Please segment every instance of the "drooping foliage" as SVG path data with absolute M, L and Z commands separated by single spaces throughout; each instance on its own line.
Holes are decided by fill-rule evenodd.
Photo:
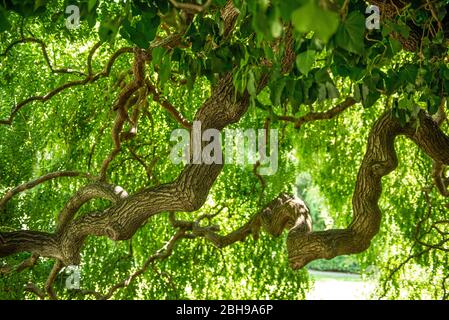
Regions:
M 76 192 L 103 173 L 111 185 L 122 187 L 129 195 L 174 181 L 184 167 L 170 162 L 172 130 L 189 126 L 221 80 L 231 73 L 235 99 L 248 98 L 248 109 L 242 118 L 228 128 L 279 129 L 279 169 L 275 175 L 260 177 L 257 166 L 225 165 L 200 209 L 193 212 L 176 212 L 176 218 L 191 222 L 204 215 L 201 225 L 219 225 L 221 234 L 232 232 L 247 222 L 281 192 L 295 193 L 308 203 L 316 230 L 346 227 L 351 221 L 353 192 L 370 131 L 377 119 L 388 109 L 403 127 L 413 122 L 423 110 L 441 122 L 440 130 L 447 132 L 446 97 L 449 92 L 448 1 L 371 1 L 381 9 L 380 29 L 367 30 L 367 1 L 262 0 L 154 1 L 46 0 L 0 0 L 0 197 L 17 186 L 53 172 L 72 172 L 19 193 L 0 206 L 0 233 L 24 229 L 52 232 L 57 228 L 58 214 Z M 265 233 L 221 249 L 202 237 L 183 238 L 166 258 L 153 258 L 177 231 L 167 211 L 149 218 L 130 240 L 114 241 L 105 237 L 88 237 L 81 252 L 81 290 L 66 290 L 64 270 L 50 280 L 59 299 L 94 298 L 146 265 L 146 271 L 110 295 L 114 298 L 158 299 L 203 298 L 303 299 L 310 285 L 306 270 L 291 270 L 285 248 L 286 234 L 275 239 Z M 435 162 L 406 138 L 398 138 L 395 144 L 400 166 L 384 180 L 380 207 L 383 213 L 382 227 L 367 251 L 356 256 L 361 271 L 375 278 L 379 286 L 375 297 L 402 298 L 448 298 L 449 274 L 447 255 L 448 227 L 447 198 L 434 186 Z M 24 299 L 40 296 L 55 259 L 39 258 L 34 266 L 17 273 L 10 270 L 31 255 L 24 252 L 0 259 L 0 298 Z M 131 103 L 139 110 L 137 135 L 121 136 L 120 152 L 112 153 L 120 99 L 136 77 L 135 52 L 145 52 L 145 84 Z M 85 204 L 75 217 L 107 209 L 112 203 L 100 198 Z M 135 132 L 132 110 L 120 128 L 122 134 Z M 290 51 L 289 44 L 293 43 L 293 65 L 285 66 Z M 74 26 L 77 11 L 71 5 L 79 10 L 79 25 Z M 113 154 L 111 162 L 104 166 L 106 157 Z

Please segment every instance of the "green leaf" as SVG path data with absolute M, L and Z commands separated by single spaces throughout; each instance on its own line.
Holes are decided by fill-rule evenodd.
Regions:
M 293 12 L 292 15 L 292 22 L 298 32 L 308 32 L 313 31 L 319 38 L 327 43 L 330 38 L 337 30 L 339 23 L 339 15 L 334 12 L 322 9 L 315 1 L 309 0 L 309 2 Z
M 409 99 L 406 97 L 402 97 L 402 98 L 398 100 L 398 107 L 399 109 L 408 110 L 410 103 Z
M 274 20 L 272 24 L 271 25 L 271 32 L 273 37 L 276 38 L 280 37 L 282 33 L 283 27 L 280 21 L 281 20 Z
M 156 15 L 155 17 L 152 13 L 147 14 L 146 13 L 142 15 L 142 19 L 138 22 L 136 26 L 136 30 L 141 33 L 144 34 L 146 41 L 147 39 L 148 45 L 155 38 L 160 22 L 160 17 Z
M 408 64 L 400 69 L 398 74 L 399 78 L 403 84 L 415 84 L 418 74 L 419 69 L 418 66 L 412 64 Z
M 92 9 L 96 6 L 98 0 L 89 0 L 88 3 L 88 10 L 89 12 L 93 10 Z
M 364 108 L 369 108 L 373 106 L 377 101 L 380 97 L 380 93 L 376 91 L 370 90 L 370 89 L 367 85 L 363 84 L 362 87 L 361 94 L 362 92 L 362 104 Z
M 282 94 L 287 84 L 285 79 L 280 79 L 272 86 L 270 86 L 271 94 L 271 101 L 274 106 L 278 106 L 282 104 L 281 103 Z
M 296 64 L 299 71 L 305 75 L 307 75 L 312 68 L 315 62 L 316 51 L 312 50 L 308 50 L 306 51 L 301 53 L 297 56 L 296 60 Z
M 441 74 L 444 79 L 449 80 L 449 70 L 448 66 L 444 65 L 443 64 L 440 68 L 440 70 Z
M 441 104 L 441 97 L 440 97 L 436 95 L 431 95 L 427 101 L 427 109 L 430 115 L 433 115 L 437 113 Z
M 309 0 L 282 0 L 279 2 L 279 6 L 281 17 L 285 20 L 289 20 L 291 17 L 293 12 L 299 8 L 302 5 L 306 4 Z
M 340 94 L 338 90 L 335 85 L 331 82 L 327 82 L 326 85 L 327 93 L 327 97 L 330 99 L 340 98 Z
M 155 47 L 157 48 L 153 48 L 152 53 L 152 63 L 155 65 L 157 65 L 161 63 L 163 57 L 166 53 L 166 51 L 164 48 L 160 47 Z
M 402 50 L 402 44 L 397 39 L 391 38 L 390 37 L 389 42 L 392 54 L 394 55 Z
M 144 36 L 138 32 L 137 31 L 136 29 L 131 26 L 129 21 L 125 20 L 120 30 L 120 34 L 123 38 L 128 40 L 135 44 L 136 44 L 140 47 L 144 46 L 146 42 Z
M 257 91 L 255 81 L 255 77 L 253 72 L 251 71 L 250 70 L 248 76 L 247 89 L 248 91 L 251 96 L 254 97 L 257 95 Z
M 359 12 L 355 11 L 349 14 L 346 19 L 339 27 L 335 37 L 336 44 L 340 47 L 346 49 L 347 51 L 359 54 L 363 54 L 364 48 L 365 17 Z
M 332 80 L 327 69 L 328 68 L 322 68 L 315 72 L 314 77 L 316 82 L 325 84 L 327 82 L 333 81 Z
M 318 83 L 318 96 L 317 98 L 319 102 L 324 101 L 327 97 L 327 90 L 325 85 L 320 83 L 319 85 Z
M 171 71 L 171 55 L 167 55 L 169 54 L 165 55 L 164 55 L 162 59 L 162 63 L 160 64 L 159 75 L 159 80 L 161 87 L 163 87 L 170 77 Z
M 219 6 L 222 7 L 226 4 L 227 0 L 214 0 L 214 3 Z
M 411 30 L 409 26 L 402 22 L 399 23 L 394 25 L 393 24 L 393 29 L 399 33 L 405 38 L 408 38 Z
M 353 92 L 353 96 L 356 102 L 358 103 L 362 101 L 362 97 L 361 86 L 363 85 L 359 84 L 354 84 Z
M 99 29 L 99 36 L 101 41 L 106 42 L 112 42 L 115 38 L 118 32 L 118 30 L 120 25 L 120 21 L 119 17 L 114 19 L 106 19 L 101 22 Z
M 303 100 L 302 81 L 300 80 L 296 80 L 290 79 L 287 83 L 286 89 L 289 95 L 289 99 L 291 103 L 293 109 L 293 113 L 296 113 L 299 109 L 300 104 L 302 104 L 304 99 Z
M 11 25 L 8 20 L 6 16 L 6 12 L 0 5 L 0 32 L 6 31 L 10 30 L 11 26 Z
M 387 95 L 390 95 L 397 91 L 398 87 L 399 87 L 400 83 L 397 73 L 391 70 L 389 70 L 387 76 L 383 79 L 384 81 L 386 92 Z
M 240 69 L 242 70 L 237 71 L 233 77 L 233 82 L 234 86 L 240 94 L 243 94 L 244 93 L 246 88 L 247 88 L 247 74 L 244 70 Z

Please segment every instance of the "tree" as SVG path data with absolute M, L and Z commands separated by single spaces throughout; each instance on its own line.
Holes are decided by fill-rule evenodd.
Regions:
M 449 90 L 447 1 L 413 1 L 407 5 L 399 1 L 370 1 L 381 9 L 381 30 L 366 30 L 365 1 L 280 1 L 209 0 L 195 3 L 176 1 L 26 1 L 0 2 L 2 53 L 1 161 L 1 186 L 5 191 L 0 203 L 0 255 L 5 262 L 1 270 L 7 295 L 22 297 L 23 293 L 10 288 L 48 273 L 44 286 L 29 283 L 25 290 L 43 298 L 91 296 L 99 299 L 124 296 L 179 297 L 178 286 L 191 287 L 184 271 L 227 269 L 226 262 L 237 268 L 247 263 L 254 269 L 241 270 L 236 277 L 255 269 L 250 281 L 258 281 L 257 296 L 288 297 L 292 288 L 303 293 L 306 274 L 275 266 L 269 260 L 285 263 L 282 245 L 262 235 L 263 249 L 259 267 L 244 245 L 258 246 L 256 241 L 236 245 L 250 236 L 257 240 L 261 229 L 273 236 L 286 236 L 289 267 L 299 270 L 314 260 L 365 252 L 381 229 L 381 180 L 398 166 L 397 154 L 416 150 L 424 167 L 432 171 L 410 173 L 414 187 L 423 190 L 418 201 L 396 202 L 394 195 L 387 196 L 386 209 L 401 211 L 410 204 L 416 204 L 414 217 L 389 216 L 390 236 L 380 235 L 384 239 L 395 238 L 393 246 L 407 246 L 411 252 L 391 270 L 385 267 L 384 294 L 397 287 L 398 271 L 411 262 L 430 268 L 441 285 L 433 294 L 445 298 L 448 273 L 445 260 L 448 222 L 443 200 L 448 194 L 445 170 L 449 162 L 449 138 L 444 131 L 446 96 Z M 240 126 L 281 130 L 279 173 L 266 177 L 260 175 L 261 161 L 246 167 L 231 167 L 220 163 L 175 165 L 170 160 L 169 131 L 182 127 L 191 130 L 193 121 L 200 122 L 202 131 Z M 311 213 L 303 201 L 290 192 L 298 170 L 310 172 L 330 199 L 338 198 L 333 205 L 336 217 L 347 209 L 345 193 L 352 189 L 352 221 L 341 228 L 312 231 Z M 63 267 L 81 264 L 88 288 L 68 291 L 56 283 Z M 110 275 L 131 274 L 115 285 L 95 276 L 96 260 L 100 256 Z M 338 145 L 326 139 L 345 133 L 353 145 Z M 207 258 L 212 244 L 219 249 L 231 246 L 222 257 Z M 292 150 L 308 163 L 292 164 L 288 152 Z M 396 184 L 397 193 L 409 201 L 411 196 L 401 184 Z M 379 246 L 361 260 L 371 263 L 380 252 Z M 433 184 L 421 185 L 419 177 L 432 175 Z M 346 127 L 338 121 L 349 114 L 354 123 Z M 404 136 L 414 143 L 413 147 L 406 141 L 395 147 L 397 136 Z M 286 285 L 268 289 L 275 279 Z M 349 167 L 335 165 L 335 161 L 349 161 Z M 150 267 L 158 277 L 152 278 L 145 273 Z M 359 168 L 357 176 L 349 177 L 353 167 Z M 394 226 L 401 230 L 401 237 L 394 237 Z M 311 152 L 322 139 L 328 142 Z M 207 287 L 206 280 L 198 285 L 198 290 Z M 200 247 L 197 260 L 194 251 L 195 244 Z M 149 248 L 156 252 L 143 259 Z M 329 162 L 319 167 L 320 159 Z M 325 191 L 328 184 L 338 185 Z M 168 295 L 163 288 L 172 288 Z

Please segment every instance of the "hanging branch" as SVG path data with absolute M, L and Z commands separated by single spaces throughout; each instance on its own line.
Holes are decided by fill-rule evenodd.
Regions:
M 63 68 L 55 69 L 51 63 L 48 54 L 45 43 L 42 40 L 34 38 L 22 38 L 24 39 L 17 40 L 13 42 L 6 48 L 4 52 L 0 54 L 0 57 L 4 56 L 5 57 L 6 57 L 10 50 L 15 46 L 19 44 L 28 43 L 36 43 L 40 45 L 44 59 L 47 65 L 51 71 L 52 73 L 71 74 L 76 74 L 82 76 L 87 76 L 84 72 L 76 70 L 74 70 L 70 68 Z

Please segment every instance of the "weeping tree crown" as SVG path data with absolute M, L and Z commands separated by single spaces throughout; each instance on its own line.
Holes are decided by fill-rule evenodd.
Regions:
M 448 195 L 449 138 L 447 134 L 446 97 L 449 92 L 449 1 L 416 1 L 212 0 L 196 1 L 0 0 L 0 266 L 2 297 L 79 298 L 201 298 L 201 289 L 212 288 L 214 298 L 260 297 L 301 298 L 308 286 L 304 267 L 313 261 L 360 253 L 361 264 L 384 260 L 381 295 L 393 294 L 406 264 L 432 271 L 438 287 L 432 294 L 447 299 L 447 246 L 449 229 L 445 199 Z M 279 133 L 279 172 L 269 176 L 261 174 L 262 161 L 238 167 L 219 162 L 176 164 L 170 161 L 170 132 L 180 128 L 193 132 L 193 123 L 200 123 L 203 135 L 208 129 L 252 128 Z M 331 211 L 335 222 L 325 227 L 318 222 L 325 213 L 303 202 L 314 185 L 330 200 L 325 211 Z M 70 290 L 63 286 L 61 269 L 77 265 L 82 272 L 83 286 Z M 294 192 L 295 179 L 306 172 L 313 178 L 306 189 Z M 228 297 L 244 278 L 251 285 Z M 387 179 L 381 179 L 396 170 L 401 161 L 406 164 Z M 389 190 L 381 199 L 383 180 Z M 200 280 L 194 270 L 205 274 Z M 384 210 L 388 220 L 381 223 Z

